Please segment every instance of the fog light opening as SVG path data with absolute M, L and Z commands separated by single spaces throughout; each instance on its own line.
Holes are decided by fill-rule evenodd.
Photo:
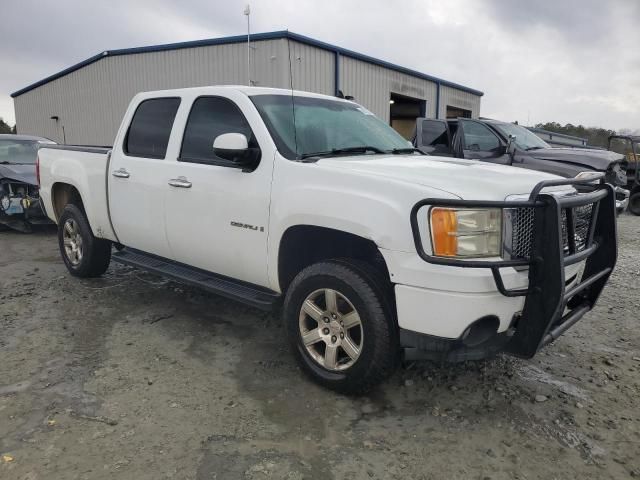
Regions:
M 500 324 L 498 317 L 494 315 L 488 315 L 477 320 L 469 327 L 465 330 L 461 337 L 463 344 L 468 347 L 475 347 L 487 341 L 496 335 Z

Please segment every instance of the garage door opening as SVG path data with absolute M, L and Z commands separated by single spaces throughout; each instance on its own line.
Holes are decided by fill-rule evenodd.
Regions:
M 458 107 L 447 105 L 446 108 L 446 118 L 472 118 L 472 111 Z
M 416 124 L 416 118 L 426 116 L 426 101 L 424 100 L 393 93 L 390 93 L 390 125 L 407 140 L 411 140 L 415 132 Z

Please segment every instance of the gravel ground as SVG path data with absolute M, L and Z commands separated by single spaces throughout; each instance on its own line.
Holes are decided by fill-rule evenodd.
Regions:
M 313 479 L 468 479 L 595 479 L 640 477 L 640 218 L 624 215 L 619 218 L 620 248 L 618 266 L 595 311 L 530 362 L 503 357 L 488 361 L 451 366 L 428 363 L 409 364 L 368 398 L 346 398 L 313 385 L 300 373 L 288 352 L 278 318 L 130 268 L 113 265 L 103 278 L 83 281 L 69 276 L 60 260 L 53 230 L 27 235 L 7 232 L 0 235 L 0 479 Z

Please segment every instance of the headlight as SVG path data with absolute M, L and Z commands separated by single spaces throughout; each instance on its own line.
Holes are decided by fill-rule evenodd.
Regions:
M 588 171 L 584 171 L 579 173 L 575 176 L 575 179 L 587 179 L 591 177 L 599 175 L 599 173 L 598 172 Z M 599 180 L 599 178 L 592 181 L 590 183 L 594 184 L 598 184 Z
M 434 255 L 442 257 L 485 257 L 500 256 L 502 251 L 501 235 L 502 231 L 502 209 L 462 209 L 435 207 L 430 210 L 430 217 L 431 237 Z

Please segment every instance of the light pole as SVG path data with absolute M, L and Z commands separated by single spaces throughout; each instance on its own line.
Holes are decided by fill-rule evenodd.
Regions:
M 248 86 L 251 86 L 251 82 L 250 59 L 250 53 L 251 55 L 250 46 L 250 6 L 251 5 L 247 4 L 244 10 L 244 14 L 247 18 L 247 66 Z

